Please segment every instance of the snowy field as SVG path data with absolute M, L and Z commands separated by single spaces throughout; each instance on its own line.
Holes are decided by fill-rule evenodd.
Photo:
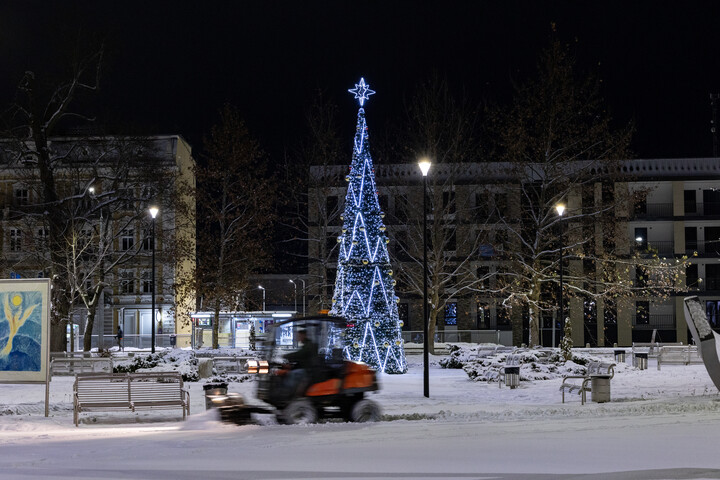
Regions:
M 499 388 L 497 383 L 471 382 L 464 371 L 440 369 L 434 356 L 430 372 L 430 399 L 423 398 L 421 356 L 410 356 L 408 375 L 381 377 L 381 391 L 371 397 L 381 404 L 386 420 L 375 424 L 351 424 L 334 421 L 309 426 L 281 426 L 268 415 L 257 416 L 258 425 L 239 426 L 217 422 L 213 411 L 205 412 L 202 382 L 191 382 L 191 417 L 183 423 L 179 410 L 134 413 L 83 414 L 79 428 L 72 421 L 72 377 L 54 377 L 50 389 L 51 417 L 44 418 L 44 385 L 0 385 L 0 480 L 44 478 L 67 479 L 409 479 L 693 479 L 720 478 L 720 456 L 715 442 L 720 439 L 720 396 L 702 365 L 664 366 L 659 372 L 651 359 L 648 371 L 621 366 L 612 382 L 612 403 L 580 405 L 579 396 L 573 395 L 562 405 L 558 379 L 523 382 L 518 389 Z M 229 390 L 253 396 L 253 382 L 231 384 Z

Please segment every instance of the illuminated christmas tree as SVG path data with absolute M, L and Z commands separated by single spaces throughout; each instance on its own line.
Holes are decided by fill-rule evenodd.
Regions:
M 362 78 L 351 91 L 360 102 L 351 166 L 347 177 L 348 185 L 344 208 L 342 234 L 337 238 L 340 244 L 337 273 L 331 314 L 346 316 L 350 327 L 345 331 L 345 356 L 352 360 L 365 362 L 380 371 L 388 373 L 403 373 L 407 371 L 397 304 L 398 299 L 395 294 L 393 274 L 387 248 L 388 241 L 383 220 L 384 215 L 379 204 L 372 161 L 368 147 L 368 132 L 363 104 L 373 93 Z

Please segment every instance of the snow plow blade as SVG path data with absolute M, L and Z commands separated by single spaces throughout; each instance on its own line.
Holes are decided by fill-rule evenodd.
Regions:
M 242 395 L 235 393 L 229 393 L 226 395 L 217 395 L 212 398 L 213 406 L 218 409 L 222 421 L 239 425 L 244 425 L 253 423 L 251 414 L 255 413 L 262 414 L 271 414 L 275 411 L 264 407 L 251 405 L 246 404 Z

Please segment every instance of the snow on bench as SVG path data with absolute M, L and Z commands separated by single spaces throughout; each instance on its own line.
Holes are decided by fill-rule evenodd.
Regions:
M 607 379 L 608 381 L 614 377 L 614 368 L 616 364 L 612 363 L 596 362 L 590 362 L 587 367 L 587 372 L 583 375 L 572 375 L 564 376 L 560 388 L 562 395 L 562 403 L 565 403 L 565 390 L 572 394 L 575 390 L 581 397 L 581 403 L 583 406 L 586 401 L 586 393 L 591 391 L 591 383 L 593 379 Z
M 685 365 L 694 364 L 703 364 L 703 360 L 698 350 L 697 346 L 660 346 L 657 358 L 657 369 L 661 371 L 661 364 L 681 364 Z
M 74 424 L 78 426 L 80 413 L 91 411 L 129 410 L 133 412 L 143 409 L 166 409 L 181 408 L 184 420 L 189 413 L 189 392 L 183 385 L 183 380 L 181 374 L 174 372 L 152 372 L 148 373 L 101 374 L 77 374 L 73 388 L 74 394 Z

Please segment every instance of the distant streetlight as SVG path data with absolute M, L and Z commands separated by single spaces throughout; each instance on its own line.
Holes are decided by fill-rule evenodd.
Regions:
M 263 286 L 259 285 L 258 288 L 262 290 L 262 311 L 265 312 L 265 289 Z
M 431 161 L 425 158 L 419 161 L 418 164 L 423 176 L 423 304 L 424 326 L 423 365 L 424 363 L 423 376 L 424 397 L 429 398 L 429 319 L 428 302 L 427 281 L 428 277 L 427 256 L 427 176 L 431 166 Z
M 562 224 L 560 224 L 560 232 L 559 236 L 560 246 L 560 254 L 559 279 L 560 283 L 559 302 L 559 316 L 562 323 L 562 327 L 564 328 L 564 321 L 563 288 L 563 237 Z M 561 221 L 566 207 L 562 204 L 557 204 L 555 208 L 559 216 Z M 556 335 L 556 326 L 557 322 L 553 322 L 552 335 L 552 346 L 555 347 Z
M 152 257 L 151 280 L 151 352 L 155 353 L 156 336 L 155 315 L 155 237 L 155 220 L 159 210 L 156 206 L 152 206 L 148 209 L 152 219 L 151 239 L 152 247 Z
M 289 279 L 289 282 L 293 284 L 294 288 L 294 310 L 297 315 L 297 286 L 295 282 L 291 279 Z

